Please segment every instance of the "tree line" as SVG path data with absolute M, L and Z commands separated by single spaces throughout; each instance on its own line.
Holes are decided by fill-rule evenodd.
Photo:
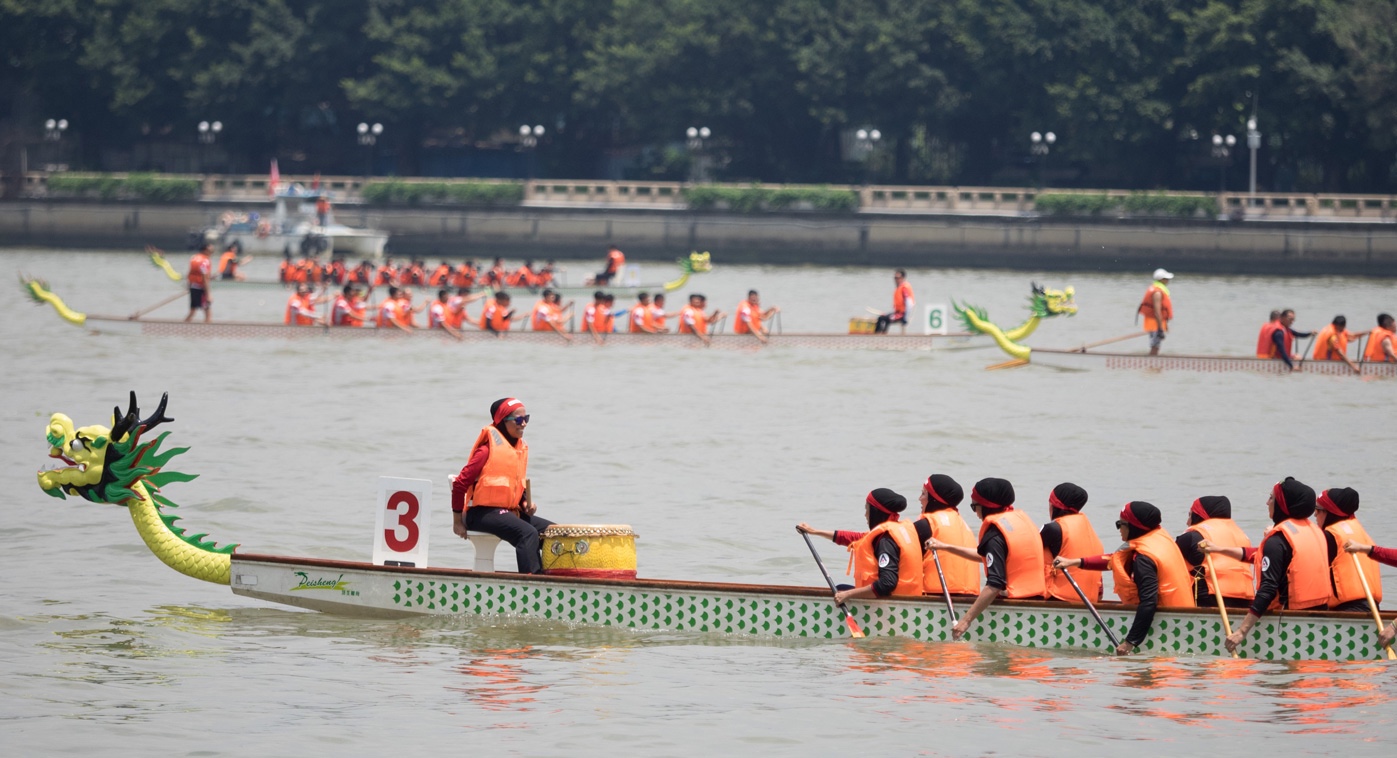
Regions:
M 20 143 L 61 142 L 66 162 L 78 169 L 159 168 L 174 155 L 202 155 L 205 168 L 260 172 L 276 156 L 284 171 L 585 178 L 683 179 L 701 174 L 725 181 L 1079 186 L 1157 189 L 1239 189 L 1248 179 L 1247 119 L 1255 117 L 1259 131 L 1258 178 L 1261 189 L 1390 193 L 1397 184 L 1397 0 L 771 0 L 146 0 L 0 0 L 0 118 L 10 154 Z M 212 145 L 196 146 L 200 121 L 221 123 Z M 359 123 L 383 124 L 372 145 L 360 144 Z M 59 136 L 44 132 L 46 118 L 64 118 L 71 127 Z M 520 125 L 544 126 L 535 146 L 521 140 Z M 710 128 L 708 139 L 687 140 L 690 126 Z M 1055 134 L 1033 151 L 1030 133 Z

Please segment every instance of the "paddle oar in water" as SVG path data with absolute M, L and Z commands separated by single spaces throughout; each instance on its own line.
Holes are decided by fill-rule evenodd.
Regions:
M 941 564 L 939 560 L 939 553 L 936 549 L 932 549 L 933 558 L 938 577 L 943 591 L 943 596 L 947 606 L 952 626 L 957 622 L 957 617 L 951 596 L 948 589 Z
M 1147 335 L 1149 332 L 1137 331 L 1131 333 L 1082 345 L 1072 349 L 1072 352 L 1085 352 L 1089 349 L 1127 340 L 1133 339 Z
M 127 318 L 131 320 L 136 320 L 146 314 L 188 295 L 188 290 L 186 289 L 176 293 L 154 305 L 148 307 L 137 311 Z
M 1298 362 L 1295 367 L 1295 371 L 1301 371 L 1306 359 L 1310 354 L 1312 346 L 1316 338 L 1317 334 L 1312 334 L 1309 342 L 1299 357 Z
M 984 369 L 988 371 L 1015 368 L 1030 365 L 1030 361 L 1022 359 L 1012 359 L 1004 362 L 988 366 Z
M 1071 574 L 1066 568 L 1061 568 L 1064 574 L 1084 604 L 1099 626 L 1111 642 L 1113 646 L 1113 650 L 1120 647 L 1120 642 L 1109 627 L 1082 590 Z
M 1232 633 L 1230 622 L 1221 591 L 1221 587 L 1211 554 L 1205 552 L 1204 554 L 1207 572 L 1211 575 L 1214 587 L 1216 591 L 1215 596 L 1216 602 L 1226 637 L 1230 637 Z M 1230 652 L 1233 658 L 1240 658 L 1239 654 L 1234 650 Z
M 798 529 L 798 531 L 804 539 L 829 587 L 832 593 L 837 596 L 837 590 L 820 557 L 813 545 L 808 534 Z M 837 608 L 844 613 L 846 625 L 852 637 L 861 639 L 865 636 L 845 604 L 837 603 Z
M 1371 588 L 1356 553 L 1349 553 L 1364 589 L 1368 605 L 1380 634 L 1384 627 Z M 1386 646 L 1386 651 L 1388 660 L 1397 660 L 1397 655 L 1390 646 Z

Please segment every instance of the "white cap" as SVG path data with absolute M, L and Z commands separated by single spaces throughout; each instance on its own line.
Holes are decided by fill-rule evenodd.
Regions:
M 1175 276 L 1164 268 L 1159 268 L 1154 271 L 1153 278 L 1156 280 L 1162 280 L 1171 279 Z

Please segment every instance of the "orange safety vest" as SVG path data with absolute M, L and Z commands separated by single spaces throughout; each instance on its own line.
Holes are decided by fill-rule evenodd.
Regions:
M 552 311 L 551 304 L 540 300 L 534 307 L 531 313 L 530 324 L 530 328 L 535 331 L 549 331 L 553 329 L 549 324 L 551 319 Z
M 294 294 L 289 298 L 284 317 L 284 324 L 291 324 L 303 326 L 314 325 L 314 318 L 304 315 L 301 310 L 311 310 L 311 304 L 307 300 L 302 298 L 299 294 Z
M 416 328 L 415 318 L 410 301 L 403 299 L 399 299 L 395 301 L 395 313 L 394 320 L 398 323 L 410 328 Z
M 989 528 L 997 528 L 1005 538 L 1007 551 L 1005 571 L 1006 579 L 1005 597 L 1012 599 L 1029 598 L 1041 598 L 1045 590 L 1044 573 L 1041 566 L 1042 542 L 1037 528 L 1024 512 L 1017 510 L 1008 510 L 986 517 L 982 522 L 979 538 L 982 542 Z
M 208 275 L 211 263 L 208 257 L 201 252 L 191 255 L 187 279 L 190 287 L 203 289 L 208 287 Z
M 445 325 L 458 330 L 462 327 L 466 318 L 465 305 L 461 296 L 451 296 L 447 301 L 443 316 L 443 322 Z
M 1342 360 L 1345 355 L 1352 334 L 1345 329 L 1341 330 L 1335 328 L 1333 324 L 1328 324 L 1316 336 L 1313 358 L 1317 360 L 1337 361 Z M 1331 348 L 1330 342 L 1332 337 L 1336 348 Z
M 439 300 L 435 300 L 428 305 L 428 328 L 438 328 L 446 323 L 448 308 L 446 302 Z
M 1379 326 L 1371 330 L 1363 358 L 1364 362 L 1385 362 L 1389 360 L 1382 347 L 1384 340 L 1393 340 L 1391 344 L 1397 353 L 1397 333 Z
M 661 308 L 652 304 L 647 313 L 647 318 L 650 319 L 650 324 L 658 331 L 667 331 L 667 318 L 668 314 Z
M 1375 544 L 1364 528 L 1354 517 L 1334 523 L 1327 523 L 1323 529 L 1334 537 L 1338 550 L 1335 558 L 1330 565 L 1332 580 L 1331 608 L 1354 600 L 1367 599 L 1357 566 L 1349 555 L 1356 555 L 1375 603 L 1381 603 L 1382 598 L 1380 568 L 1371 556 L 1359 553 L 1349 554 L 1342 549 L 1345 542 L 1350 540 L 1364 544 Z
M 605 273 L 612 274 L 618 273 L 625 266 L 625 256 L 620 250 L 611 250 L 608 254 L 607 268 Z
M 361 300 L 350 301 L 341 294 L 336 300 L 332 309 L 332 313 L 336 319 L 334 326 L 362 327 L 364 322 L 365 305 Z
M 1293 335 L 1289 329 L 1278 322 L 1270 322 L 1262 328 L 1258 338 L 1257 353 L 1258 358 L 1270 359 L 1277 357 L 1272 335 L 1279 330 L 1282 334 L 1284 346 L 1287 356 L 1292 355 Z
M 1330 582 L 1326 578 L 1328 574 L 1327 545 L 1322 531 L 1314 522 L 1307 519 L 1287 519 L 1269 529 L 1263 537 L 1260 548 L 1254 554 L 1254 569 L 1257 588 L 1262 578 L 1262 566 L 1265 541 L 1277 532 L 1288 541 L 1292 549 L 1292 559 L 1287 571 L 1288 591 L 1288 610 L 1300 610 L 1326 606 L 1330 598 Z M 1272 604 L 1273 608 L 1279 607 L 1279 595 Z
M 1146 291 L 1137 312 L 1144 316 L 1144 330 L 1149 332 L 1160 331 L 1167 331 L 1168 323 L 1172 318 L 1172 302 L 1167 288 L 1156 281 Z M 1162 311 L 1163 324 L 1158 324 L 1155 317 L 1153 302 L 1153 296 L 1158 291 L 1161 296 L 1160 307 Z
M 895 290 L 893 296 L 893 311 L 897 314 L 906 315 L 910 303 L 914 301 L 913 295 L 913 291 L 910 285 L 904 280 Z
M 628 331 L 634 333 L 643 333 L 649 330 L 645 328 L 649 326 L 648 321 L 649 305 L 637 305 L 629 311 L 628 326 Z
M 237 260 L 237 254 L 230 250 L 225 252 L 221 255 L 218 270 L 220 276 L 231 276 L 236 272 Z
M 901 553 L 898 569 L 898 581 L 891 594 L 895 596 L 920 596 L 923 592 L 923 582 L 921 556 L 921 545 L 912 522 L 885 521 L 848 547 L 856 588 L 874 584 L 878 580 L 879 567 L 873 544 L 879 534 L 887 533 L 898 546 Z
M 745 334 L 755 331 L 759 331 L 762 323 L 762 312 L 759 306 L 752 306 L 748 301 L 744 300 L 737 307 L 733 330 L 737 334 Z
M 682 309 L 678 332 L 685 334 L 697 334 L 706 335 L 708 330 L 707 317 L 701 309 L 686 306 Z M 688 324 L 691 319 L 694 325 Z
M 1118 593 L 1124 603 L 1127 595 L 1132 596 L 1134 604 L 1139 602 L 1138 590 L 1133 579 L 1125 571 L 1126 561 L 1133 561 L 1136 553 L 1149 557 L 1156 564 L 1158 579 L 1158 606 L 1164 608 L 1191 608 L 1197 606 L 1192 591 L 1192 574 L 1176 543 L 1162 528 L 1156 528 L 1129 542 L 1128 546 L 1116 552 L 1121 560 L 1110 562 Z
M 1059 557 L 1068 558 L 1079 558 L 1101 555 L 1104 551 L 1103 545 L 1087 517 L 1079 513 L 1072 513 L 1053 519 L 1061 527 L 1062 541 Z M 1075 602 L 1081 601 L 1063 572 L 1052 569 L 1053 557 L 1045 547 L 1043 553 L 1045 584 L 1044 598 Z M 1074 569 L 1067 569 L 1088 598 L 1101 599 L 1104 593 L 1102 575 L 1097 571 L 1084 570 L 1079 567 Z
M 466 493 L 470 507 L 491 507 L 517 511 L 524 492 L 528 458 L 528 444 L 523 438 L 519 438 L 516 445 L 509 445 L 495 426 L 485 426 L 481 431 L 472 446 L 467 459 L 484 443 L 489 446 L 489 457 L 476 482 Z
M 1113 573 L 1115 591 L 1121 603 L 1128 605 L 1139 605 L 1138 588 L 1124 569 L 1126 557 L 1129 551 L 1122 549 L 1112 553 L 1108 561 L 1108 568 Z
M 975 595 L 980 592 L 980 563 L 948 552 L 939 552 L 942 571 L 946 578 L 946 587 L 952 594 Z M 976 545 L 974 536 L 958 511 L 949 508 L 921 514 L 920 518 L 927 520 L 931 527 L 932 537 L 942 542 L 974 549 Z M 922 562 L 923 592 L 927 594 L 941 595 L 943 591 L 935 560 L 930 551 L 924 554 Z
M 1209 594 L 1226 598 L 1243 599 L 1253 599 L 1255 592 L 1255 581 L 1252 564 L 1223 554 L 1213 554 L 1213 564 L 1217 574 L 1217 584 L 1210 573 L 1203 569 L 1207 589 Z M 1223 547 L 1251 548 L 1252 544 L 1249 538 L 1231 518 L 1211 518 L 1190 527 L 1185 531 L 1196 532 L 1213 544 Z
M 496 300 L 490 299 L 483 310 L 478 322 L 481 329 L 491 329 L 497 332 L 504 332 L 510 329 L 510 319 L 506 317 L 508 312 L 505 308 L 501 307 Z

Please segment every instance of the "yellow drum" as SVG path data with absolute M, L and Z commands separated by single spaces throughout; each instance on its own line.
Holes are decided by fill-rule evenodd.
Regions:
M 877 322 L 875 318 L 856 317 L 851 317 L 849 323 L 849 334 L 874 334 Z
M 635 545 L 636 536 L 629 525 L 572 525 L 556 524 L 541 532 L 544 573 L 551 575 L 617 579 L 635 579 L 637 565 Z

